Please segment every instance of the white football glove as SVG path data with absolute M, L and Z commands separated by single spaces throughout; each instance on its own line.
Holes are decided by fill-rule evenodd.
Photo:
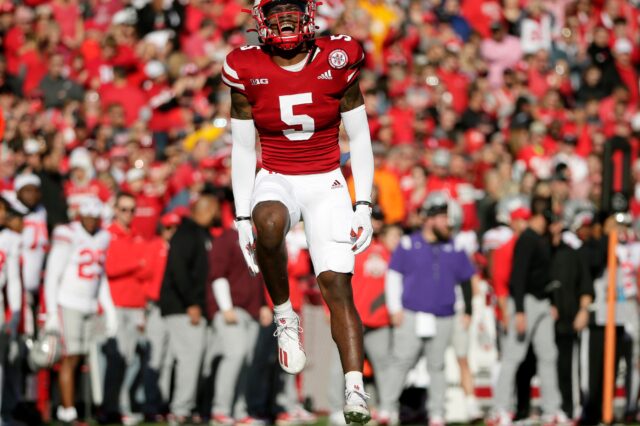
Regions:
M 118 330 L 118 321 L 117 316 L 113 313 L 105 313 L 105 333 L 108 338 L 115 338 Z
M 250 220 L 235 221 L 235 223 L 239 236 L 239 244 L 250 273 L 253 277 L 259 273 L 259 269 L 256 258 L 255 251 L 255 241 L 252 224 Z
M 351 239 L 354 245 L 352 247 L 354 254 L 358 254 L 364 251 L 370 245 L 372 237 L 373 231 L 371 223 L 371 207 L 364 205 L 357 205 L 353 217 L 351 227 Z
M 45 331 L 50 332 L 59 332 L 60 330 L 60 323 L 59 318 L 57 313 L 51 313 L 47 315 L 44 327 Z

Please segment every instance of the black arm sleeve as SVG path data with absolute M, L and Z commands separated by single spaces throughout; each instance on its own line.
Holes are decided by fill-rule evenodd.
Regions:
M 466 280 L 460 283 L 464 301 L 465 305 L 465 314 L 472 315 L 472 289 L 471 280 Z
M 510 280 L 510 291 L 515 303 L 517 313 L 524 313 L 524 297 L 526 292 L 527 276 L 529 272 L 529 268 L 534 251 L 535 245 L 535 240 L 527 237 L 526 233 L 523 233 L 517 241 L 514 250 Z

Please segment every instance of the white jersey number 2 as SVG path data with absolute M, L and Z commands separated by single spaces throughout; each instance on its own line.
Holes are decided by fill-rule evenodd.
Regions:
M 308 115 L 302 114 L 296 115 L 293 111 L 294 106 L 312 103 L 312 94 L 309 92 L 298 94 L 281 96 L 279 97 L 281 120 L 286 124 L 292 126 L 301 126 L 302 130 L 292 129 L 287 129 L 283 131 L 284 136 L 293 141 L 298 141 L 309 140 L 312 136 L 315 130 L 315 124 L 313 118 Z

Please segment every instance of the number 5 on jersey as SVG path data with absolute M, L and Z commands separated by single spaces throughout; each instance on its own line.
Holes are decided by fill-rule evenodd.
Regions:
M 301 126 L 302 130 L 292 129 L 287 129 L 283 131 L 285 137 L 292 141 L 299 141 L 308 140 L 312 137 L 315 130 L 315 124 L 313 118 L 305 114 L 294 114 L 293 111 L 294 106 L 312 103 L 312 94 L 308 92 L 306 93 L 280 96 L 279 99 L 281 120 L 286 124 L 292 126 Z

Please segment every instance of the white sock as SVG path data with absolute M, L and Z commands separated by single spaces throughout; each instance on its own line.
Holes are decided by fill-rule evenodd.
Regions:
M 347 390 L 355 390 L 361 393 L 364 393 L 363 377 L 363 373 L 358 371 L 350 371 L 345 374 L 345 384 Z
M 294 316 L 295 314 L 293 310 L 292 305 L 289 299 L 287 301 L 282 304 L 274 306 L 274 311 L 275 317 L 285 317 Z

